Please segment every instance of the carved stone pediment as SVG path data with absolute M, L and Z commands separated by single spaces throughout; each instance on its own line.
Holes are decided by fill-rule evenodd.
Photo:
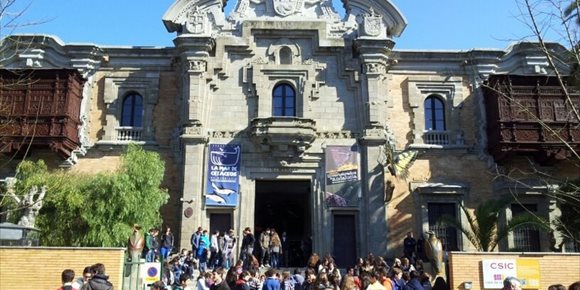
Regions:
M 256 118 L 252 120 L 250 131 L 251 138 L 254 143 L 260 146 L 263 151 L 294 151 L 300 155 L 312 145 L 317 135 L 316 128 L 316 124 L 314 120 L 294 117 L 270 117 L 266 118 Z
M 163 18 L 164 25 L 169 32 L 177 32 L 178 35 L 186 34 L 196 36 L 209 36 L 219 32 L 221 28 L 227 24 L 223 10 L 223 2 L 219 0 L 176 0 L 170 8 L 166 12 Z

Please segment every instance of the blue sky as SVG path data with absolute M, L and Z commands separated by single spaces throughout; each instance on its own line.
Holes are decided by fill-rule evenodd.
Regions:
M 43 23 L 18 28 L 16 32 L 29 33 L 42 33 L 56 35 L 66 43 L 93 43 L 101 45 L 170 46 L 175 35 L 167 32 L 160 19 L 174 0 L 17 0 L 19 6 L 11 11 L 21 11 L 21 5 L 29 4 L 28 8 L 23 16 L 18 19 L 18 23 L 39 22 Z M 530 35 L 530 31 L 516 16 L 520 14 L 516 0 L 392 0 L 409 22 L 402 36 L 396 40 L 396 49 L 437 49 L 466 50 L 474 48 L 495 48 L 504 49 L 512 42 Z M 5 28 L 0 33 L 4 37 L 11 31 Z M 232 7 L 235 1 L 231 0 L 226 9 Z

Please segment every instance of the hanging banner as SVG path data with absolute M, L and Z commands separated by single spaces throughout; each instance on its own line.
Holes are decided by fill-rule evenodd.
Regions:
M 241 148 L 240 144 L 209 144 L 209 150 L 207 182 L 205 200 L 206 206 L 221 206 L 234 207 L 238 204 Z
M 324 199 L 327 207 L 357 207 L 359 204 L 359 199 L 361 195 L 361 188 L 358 146 L 354 145 L 352 146 L 328 146 L 325 151 L 326 169 L 326 182 Z

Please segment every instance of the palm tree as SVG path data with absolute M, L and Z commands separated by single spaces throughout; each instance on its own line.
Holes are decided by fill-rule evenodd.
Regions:
M 467 210 L 464 205 L 460 205 L 461 209 L 465 215 L 467 220 L 466 226 L 453 217 L 449 216 L 443 216 L 439 219 L 439 223 L 453 227 L 461 231 L 478 251 L 487 252 L 494 251 L 500 241 L 506 238 L 510 232 L 518 228 L 531 226 L 536 228 L 547 229 L 547 223 L 540 218 L 529 214 L 518 215 L 510 220 L 504 225 L 500 225 L 500 214 L 513 202 L 513 198 L 509 197 L 506 197 L 494 200 L 488 200 L 479 204 L 473 213 Z

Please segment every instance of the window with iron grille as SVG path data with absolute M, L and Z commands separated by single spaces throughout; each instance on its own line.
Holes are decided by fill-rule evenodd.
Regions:
M 523 227 L 517 229 L 513 231 L 513 249 L 518 251 L 533 252 L 538 252 L 541 250 L 540 245 L 540 237 L 539 230 L 533 228 L 527 227 Z M 521 215 L 526 214 L 530 212 L 535 213 L 537 212 L 537 204 L 512 204 L 511 207 L 512 214 L 512 218 Z
M 428 203 L 428 214 L 429 230 L 435 233 L 437 237 L 441 239 L 443 246 L 446 251 L 458 251 L 457 229 L 449 226 L 443 226 L 438 224 L 439 219 L 443 216 L 446 215 L 457 219 L 456 213 L 456 209 L 457 205 L 454 203 Z

